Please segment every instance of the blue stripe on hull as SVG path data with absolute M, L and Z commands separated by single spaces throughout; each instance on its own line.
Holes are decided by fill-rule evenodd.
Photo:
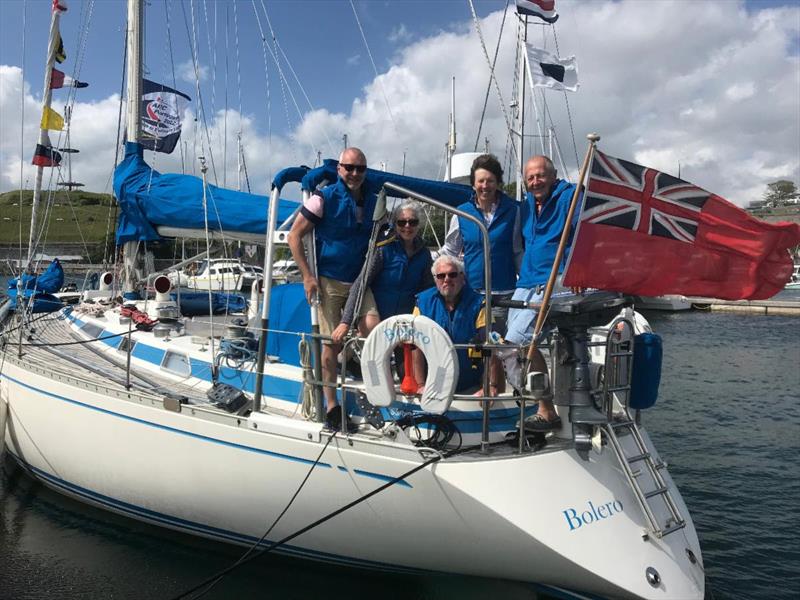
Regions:
M 189 534 L 200 535 L 224 542 L 245 545 L 254 545 L 260 538 L 206 525 L 157 512 L 98 493 L 58 478 L 32 466 L 16 455 L 8 452 L 16 461 L 36 478 L 69 495 L 79 497 L 92 503 L 133 518 L 172 528 Z M 281 545 L 275 552 L 352 566 L 389 571 L 408 573 L 435 573 L 419 569 L 349 557 L 288 545 Z M 264 540 L 257 544 L 261 547 L 268 547 L 274 541 Z
M 309 465 L 315 464 L 313 460 L 248 446 L 185 431 L 112 411 L 94 406 L 58 395 L 29 385 L 7 375 L 0 375 L 0 378 L 4 378 L 37 393 L 83 408 L 95 411 L 110 416 L 173 433 L 237 449 Z M 354 469 L 353 472 L 361 476 L 384 481 L 391 481 L 395 477 L 363 470 Z M 333 468 L 333 465 L 320 461 L 316 466 L 326 468 Z M 413 487 L 407 481 L 401 481 L 401 487 Z M 340 470 L 348 471 L 346 467 L 338 466 Z

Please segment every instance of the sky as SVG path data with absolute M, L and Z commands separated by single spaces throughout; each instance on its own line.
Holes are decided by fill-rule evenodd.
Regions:
M 237 136 L 240 132 L 250 188 L 255 193 L 268 194 L 271 177 L 282 168 L 338 156 L 344 138 L 365 150 L 371 166 L 424 177 L 442 178 L 451 107 L 451 80 L 455 78 L 458 152 L 488 149 L 499 156 L 510 180 L 514 169 L 504 115 L 512 109 L 517 23 L 512 3 L 501 0 L 473 1 L 486 50 L 492 57 L 500 38 L 496 71 L 502 102 L 492 84 L 483 123 L 477 136 L 491 72 L 467 0 L 268 1 L 149 0 L 146 18 L 146 77 L 176 87 L 191 96 L 180 148 L 171 155 L 147 153 L 148 160 L 157 170 L 199 172 L 198 155 L 210 157 L 212 183 L 237 187 Z M 531 20 L 527 40 L 561 57 L 576 56 L 580 86 L 576 93 L 537 90 L 535 106 L 527 100 L 525 156 L 543 151 L 535 116 L 550 116 L 560 152 L 559 174 L 573 180 L 586 149 L 586 133 L 599 132 L 603 152 L 678 175 L 741 206 L 761 198 L 767 184 L 781 178 L 800 183 L 800 2 L 764 0 L 556 0 L 560 18 L 553 27 Z M 60 28 L 68 56 L 60 69 L 91 86 L 75 92 L 69 145 L 80 150 L 72 162 L 73 177 L 91 191 L 110 191 L 116 148 L 126 13 L 123 0 L 70 0 Z M 0 0 L 0 191 L 32 186 L 35 170 L 29 163 L 38 135 L 50 0 Z M 71 90 L 53 92 L 53 107 L 63 114 Z M 195 78 L 190 49 L 195 48 L 200 82 Z

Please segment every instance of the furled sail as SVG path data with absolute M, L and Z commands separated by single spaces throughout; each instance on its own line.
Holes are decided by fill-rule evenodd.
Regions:
M 121 211 L 117 226 L 116 241 L 118 245 L 131 241 L 150 241 L 162 238 L 155 229 L 160 226 L 190 230 L 204 230 L 206 221 L 203 208 L 203 180 L 192 175 L 163 174 L 154 170 L 143 159 L 143 148 L 138 144 L 129 142 L 125 146 L 125 157 L 115 170 L 114 189 Z M 209 230 L 231 233 L 265 234 L 267 221 L 268 197 L 226 189 L 208 184 L 206 191 Z M 278 218 L 279 224 L 291 216 L 298 206 L 297 202 L 281 199 Z

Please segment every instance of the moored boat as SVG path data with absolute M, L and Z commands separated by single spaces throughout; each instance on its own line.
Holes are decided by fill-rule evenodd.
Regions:
M 89 504 L 164 527 L 244 546 L 276 545 L 278 551 L 297 556 L 393 571 L 430 571 L 513 579 L 544 585 L 564 594 L 630 598 L 703 598 L 704 572 L 699 542 L 688 510 L 638 415 L 656 401 L 659 359 L 626 297 L 608 293 L 561 297 L 551 306 L 551 317 L 559 332 L 550 345 L 550 386 L 538 373 L 516 397 L 509 391 L 494 397 L 464 396 L 454 394 L 456 371 L 445 369 L 440 387 L 426 386 L 425 395 L 403 394 L 393 373 L 381 381 L 365 362 L 366 379 L 343 373 L 337 387 L 340 401 L 354 417 L 357 430 L 340 432 L 324 426 L 314 307 L 308 310 L 300 284 L 272 286 L 275 246 L 298 207 L 280 204 L 279 193 L 286 183 L 301 182 L 305 195 L 330 178 L 335 160 L 313 170 L 296 167 L 276 175 L 270 199 L 232 194 L 218 220 L 232 239 L 265 240 L 264 286 L 251 285 L 251 307 L 261 308 L 260 318 L 189 318 L 182 313 L 168 276 L 153 274 L 138 282 L 128 268 L 124 283 L 111 273 L 81 302 L 35 322 L 5 320 L 0 406 L 10 409 L 0 432 L 10 455 L 32 475 L 50 487 Z M 151 235 L 194 235 L 200 201 L 212 186 L 195 177 L 164 179 L 144 162 L 142 148 L 132 133 L 114 181 L 123 213 L 120 240 L 127 243 Z M 456 350 L 434 323 L 401 314 L 391 337 L 381 328 L 365 340 L 351 339 L 348 346 L 369 348 L 386 361 L 400 341 L 438 339 L 440 346 L 426 354 L 431 366 L 448 364 Z M 370 170 L 366 176 L 387 195 L 414 198 L 455 214 L 468 193 L 463 187 Z M 547 393 L 552 393 L 564 426 L 547 436 L 525 431 L 525 419 Z M 130 71 L 128 97 L 138 98 L 139 71 Z M 485 363 L 498 345 L 471 347 Z M 141 20 L 141 4 L 130 0 L 130 23 Z M 185 218 L 161 210 L 171 202 L 182 207 Z M 132 52 L 131 69 L 141 63 Z M 220 232 L 212 222 L 207 236 Z

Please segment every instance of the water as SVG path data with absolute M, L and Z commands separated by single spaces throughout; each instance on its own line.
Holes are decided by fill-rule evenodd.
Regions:
M 647 314 L 655 328 L 663 337 L 665 353 L 660 397 L 657 406 L 644 414 L 644 421 L 689 506 L 700 537 L 707 573 L 708 597 L 714 599 L 767 598 L 785 600 L 800 597 L 800 550 L 796 524 L 800 494 L 800 318 L 693 312 Z M 7 462 L 0 479 L 0 599 L 170 598 L 234 561 L 242 550 L 148 526 L 73 502 L 35 483 Z M 410 600 L 532 599 L 536 594 L 530 586 L 512 582 L 453 576 L 400 576 L 329 566 L 271 555 L 243 567 L 213 590 L 206 598 L 269 597 L 285 599 L 374 597 Z M 800 299 L 800 292 L 783 292 L 779 299 Z

